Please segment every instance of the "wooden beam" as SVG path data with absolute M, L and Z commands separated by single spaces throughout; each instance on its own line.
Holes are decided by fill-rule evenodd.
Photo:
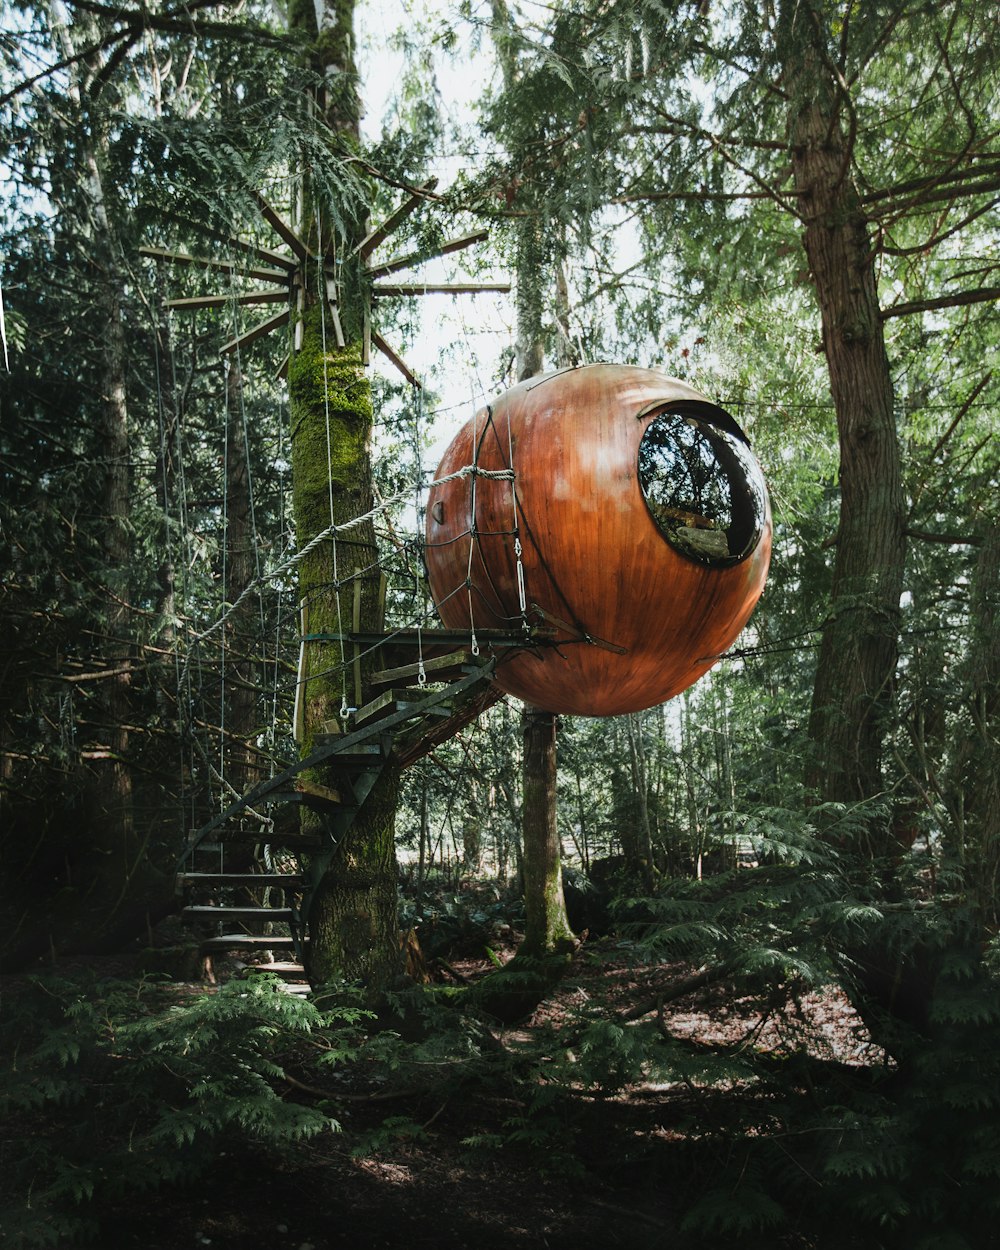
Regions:
M 143 247 L 139 249 L 140 255 L 165 263 L 196 266 L 217 269 L 227 273 L 236 274 L 262 281 L 275 282 L 287 282 L 289 278 L 288 270 L 249 266 L 233 261 L 174 252 L 164 249 L 152 247 Z
M 233 250 L 242 254 L 253 256 L 280 267 L 290 273 L 295 271 L 299 264 L 298 259 L 247 242 L 233 235 L 214 229 L 202 221 L 194 220 L 184 214 L 169 212 L 163 214 L 170 220 L 186 226 L 195 228 L 200 234 L 217 240 Z
M 361 708 L 363 699 L 361 661 L 361 645 L 355 642 L 352 647 L 353 655 L 353 673 L 355 700 L 355 708 Z M 354 579 L 353 595 L 352 625 L 354 634 L 360 632 L 362 601 L 362 582 L 360 577 Z
M 328 276 L 325 281 L 327 300 L 335 335 L 337 346 L 342 349 L 346 346 L 346 341 L 339 312 L 337 296 L 337 285 L 334 279 Z
M 389 631 L 381 633 L 353 632 L 345 636 L 344 641 L 360 643 L 364 647 L 382 645 L 403 647 L 409 649 L 434 646 L 443 644 L 455 647 L 466 645 L 471 647 L 473 641 L 492 648 L 516 647 L 521 648 L 535 644 L 554 641 L 558 632 L 555 628 L 532 626 L 526 636 L 522 630 L 476 629 L 474 638 L 470 630 L 438 628 L 412 629 Z M 309 635 L 311 640 L 328 641 L 341 641 L 340 634 Z
M 508 292 L 512 289 L 510 283 L 458 283 L 454 284 L 405 283 L 401 284 L 376 284 L 373 288 L 373 296 L 381 297 L 421 296 L 431 294 L 470 294 L 494 292 Z
M 429 680 L 436 682 L 446 680 L 454 674 L 462 672 L 466 665 L 476 663 L 470 648 L 465 648 L 443 655 L 426 658 L 422 661 L 374 673 L 371 680 L 374 685 L 393 685 L 410 686 L 418 683 L 421 670 Z
M 290 319 L 290 310 L 284 309 L 281 313 L 233 339 L 224 344 L 220 349 L 220 355 L 236 350 L 242 350 L 274 330 L 288 323 Z
M 365 239 L 355 248 L 354 253 L 364 260 L 410 215 L 423 203 L 426 197 L 424 193 L 432 192 L 437 185 L 439 179 L 431 178 L 379 226 L 369 233 Z
M 450 254 L 486 240 L 489 236 L 489 229 L 483 229 L 473 233 L 450 240 L 427 252 L 417 251 L 391 259 L 370 269 L 370 276 L 376 279 L 434 258 Z
M 221 294 L 173 299 L 165 301 L 165 306 L 180 311 L 192 311 L 202 309 L 224 307 L 231 304 L 242 306 L 262 304 L 287 303 L 291 294 L 288 288 L 233 294 Z
M 252 189 L 251 192 L 265 219 L 299 260 L 304 263 L 310 258 L 311 253 L 306 245 L 291 227 L 280 215 L 257 191 Z
M 371 336 L 372 342 L 377 349 L 382 352 L 411 385 L 419 389 L 423 388 L 422 384 L 405 363 L 380 334 L 372 329 Z

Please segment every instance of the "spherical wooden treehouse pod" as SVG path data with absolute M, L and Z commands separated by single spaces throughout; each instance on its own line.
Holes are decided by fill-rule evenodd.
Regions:
M 771 550 L 771 522 L 765 480 L 735 420 L 693 388 L 654 369 L 600 364 L 538 376 L 515 386 L 474 416 L 452 442 L 436 474 L 439 479 L 471 464 L 479 470 L 432 488 L 428 501 L 426 558 L 431 591 L 445 627 L 516 630 L 533 624 L 548 627 L 549 639 L 503 655 L 495 679 L 505 691 L 551 712 L 606 716 L 655 706 L 682 691 L 716 663 L 746 623 L 763 589 Z M 513 469 L 506 479 L 482 474 Z

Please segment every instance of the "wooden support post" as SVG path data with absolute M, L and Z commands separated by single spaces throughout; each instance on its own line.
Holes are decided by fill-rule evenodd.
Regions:
M 347 345 L 339 313 L 336 282 L 332 277 L 327 276 L 325 281 L 327 301 L 333 325 L 337 347 L 342 349 Z
M 300 639 L 295 698 L 293 716 L 293 738 L 298 743 L 302 743 L 304 739 L 305 674 L 306 639 L 307 629 L 307 608 L 304 600 L 300 606 Z
M 301 262 L 305 263 L 310 257 L 309 249 L 292 228 L 284 220 L 276 210 L 271 207 L 257 191 L 253 189 L 252 193 L 265 219 Z
M 437 185 L 438 179 L 432 178 L 420 188 L 420 192 L 414 194 L 379 226 L 374 229 L 354 250 L 363 261 L 410 215 L 424 202 L 426 194 L 432 192 Z
M 296 293 L 296 316 L 294 328 L 293 350 L 297 352 L 301 350 L 303 341 L 304 327 L 303 321 L 305 304 L 305 292 L 301 284 L 297 284 Z
M 286 302 L 289 298 L 289 288 L 284 288 L 228 294 L 220 294 L 178 298 L 165 301 L 165 307 L 185 311 L 224 307 L 231 305 L 243 306 L 257 304 L 269 304 Z
M 394 351 L 380 334 L 372 330 L 371 339 L 374 346 L 381 351 L 412 386 L 421 389 L 423 385 L 398 354 Z
M 361 652 L 361 645 L 356 641 L 353 645 L 353 671 L 355 695 L 355 706 L 359 709 L 362 705 Z M 354 583 L 352 628 L 355 633 L 360 633 L 362 600 L 362 581 L 360 576 L 355 576 Z
M 236 350 L 241 350 L 279 327 L 288 323 L 291 315 L 290 311 L 286 309 L 274 317 L 267 320 L 253 329 L 242 334 L 222 345 L 220 349 L 220 355 Z

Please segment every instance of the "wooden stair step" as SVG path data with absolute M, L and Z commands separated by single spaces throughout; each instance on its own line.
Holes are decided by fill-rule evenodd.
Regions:
M 475 660 L 469 647 L 442 655 L 424 659 L 422 669 L 428 681 L 441 682 L 463 674 Z M 375 673 L 372 678 L 373 685 L 383 685 L 418 686 L 421 670 L 420 661 Z
M 293 788 L 286 791 L 277 791 L 268 796 L 269 802 L 300 803 L 315 810 L 324 811 L 345 807 L 345 799 L 339 790 L 297 778 Z
M 264 919 L 278 922 L 289 923 L 295 918 L 292 908 L 274 908 L 250 906 L 233 906 L 191 905 L 182 908 L 181 916 L 200 919 L 204 918 L 227 919 L 241 918 L 254 919 Z
M 305 969 L 301 963 L 285 961 L 272 961 L 274 962 L 248 965 L 247 971 L 267 972 L 286 977 L 306 977 Z
M 375 722 L 389 716 L 402 709 L 402 705 L 410 702 L 408 693 L 389 689 L 362 707 L 358 709 L 354 715 L 354 723 L 359 726 L 371 722 Z
M 397 712 L 408 710 L 416 717 L 420 714 L 442 716 L 450 716 L 450 709 L 445 702 L 438 702 L 424 710 L 421 706 L 423 699 L 414 696 L 413 691 L 393 689 L 382 693 L 355 713 L 355 724 L 360 726 L 369 723 L 373 725 Z
M 381 746 L 376 743 L 361 743 L 332 754 L 323 761 L 324 766 L 354 769 L 360 767 L 378 767 L 383 761 L 385 756 Z M 313 735 L 314 746 L 327 746 L 344 737 L 343 733 L 338 730 L 337 732 L 318 732 Z
M 184 872 L 177 875 L 178 884 L 204 885 L 215 884 L 222 886 L 240 886 L 245 885 L 280 886 L 290 889 L 300 888 L 304 883 L 304 877 L 299 874 L 265 873 L 232 873 L 220 872 L 216 873 Z
M 252 948 L 257 947 L 263 948 L 292 949 L 296 944 L 295 939 L 290 936 L 272 935 L 240 934 L 237 933 L 210 937 L 203 940 L 200 945 L 202 950 L 217 949 L 228 949 L 242 947 Z

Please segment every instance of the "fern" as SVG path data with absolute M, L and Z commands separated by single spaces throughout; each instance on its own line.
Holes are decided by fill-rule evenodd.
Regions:
M 352 1004 L 325 1010 L 279 991 L 274 978 L 262 977 L 228 985 L 182 1004 L 164 1005 L 161 990 L 149 985 L 39 983 L 39 995 L 22 1003 L 30 1030 L 18 1045 L 16 1069 L 6 1091 L 5 1108 L 14 1133 L 20 1117 L 25 1117 L 24 1148 L 8 1169 L 7 1182 L 20 1195 L 13 1220 L 25 1245 L 59 1244 L 46 1229 L 92 1230 L 96 1225 L 88 1212 L 100 1210 L 126 1193 L 153 1189 L 198 1173 L 223 1145 L 228 1152 L 241 1142 L 273 1151 L 340 1126 L 328 1111 L 286 1098 L 285 1065 L 300 1062 L 302 1046 L 349 1061 L 360 1052 L 359 1031 L 370 1015 Z M 40 1222 L 30 1213 L 45 1208 L 53 1219 Z M 4 1023 L 13 1032 L 22 1021 L 13 1017 Z
M 681 1222 L 681 1231 L 688 1233 L 696 1233 L 699 1237 L 721 1235 L 728 1237 L 751 1233 L 769 1232 L 779 1228 L 787 1221 L 783 1207 L 766 1193 L 747 1183 L 741 1183 L 734 1190 L 712 1189 L 693 1205 Z

